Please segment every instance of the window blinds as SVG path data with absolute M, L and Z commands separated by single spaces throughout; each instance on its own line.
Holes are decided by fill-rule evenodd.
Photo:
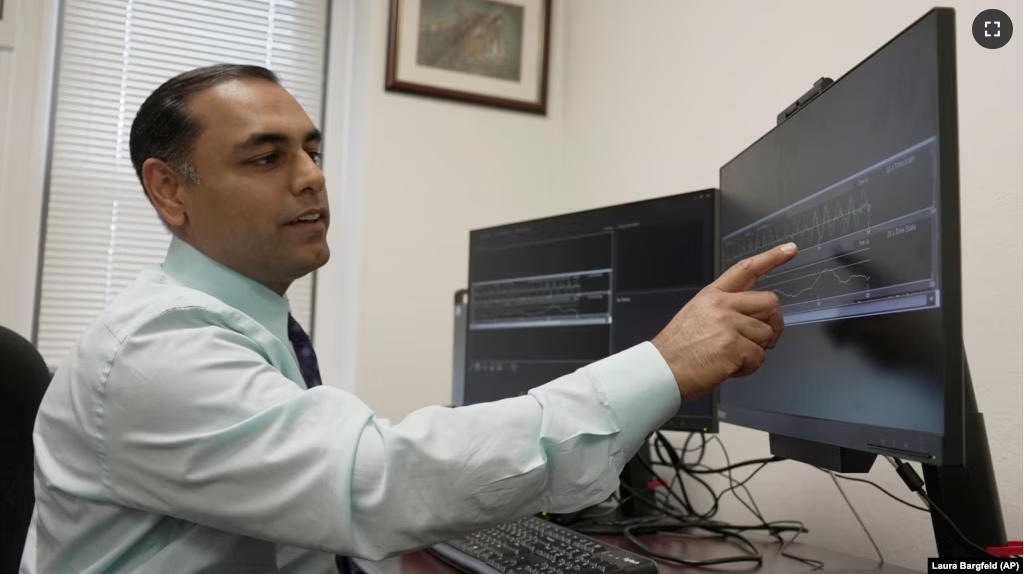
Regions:
M 321 120 L 328 0 L 64 0 L 54 111 L 36 343 L 49 366 L 55 369 L 83 331 L 113 298 L 134 279 L 142 267 L 162 262 L 170 236 L 143 192 L 130 162 L 129 135 L 135 112 L 153 89 L 174 75 L 193 68 L 218 63 L 259 64 L 274 70 L 318 126 Z M 313 275 L 295 282 L 288 293 L 295 318 L 309 330 L 311 326 Z

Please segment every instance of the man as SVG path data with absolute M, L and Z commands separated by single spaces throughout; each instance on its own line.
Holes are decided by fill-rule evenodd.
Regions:
M 748 292 L 757 277 L 794 256 L 795 245 L 771 250 L 734 267 L 692 300 L 655 339 L 535 389 L 527 396 L 459 409 L 424 408 L 392 427 L 349 393 L 321 384 L 310 340 L 291 316 L 284 294 L 292 282 L 328 262 L 326 231 L 331 219 L 319 160 L 320 134 L 300 106 L 269 71 L 257 67 L 217 66 L 184 73 L 159 87 L 141 107 L 131 131 L 131 158 L 147 195 L 174 236 L 163 265 L 143 272 L 89 328 L 54 378 L 38 415 L 35 432 L 37 505 L 23 555 L 22 572 L 336 571 L 334 554 L 378 559 L 541 510 L 566 513 L 599 502 L 616 489 L 620 470 L 647 437 L 676 411 L 681 397 L 700 396 L 729 377 L 753 373 L 783 331 L 778 302 L 773 294 Z

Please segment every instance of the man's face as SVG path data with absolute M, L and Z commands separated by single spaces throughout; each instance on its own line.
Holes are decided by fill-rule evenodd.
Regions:
M 254 79 L 228 82 L 202 92 L 191 99 L 189 107 L 202 128 L 193 150 L 192 161 L 202 182 L 184 192 L 185 225 L 178 231 L 183 238 L 220 263 L 282 294 L 292 282 L 325 264 L 330 257 L 326 237 L 330 217 L 324 177 L 319 165 L 320 134 L 300 105 L 283 87 L 268 81 Z

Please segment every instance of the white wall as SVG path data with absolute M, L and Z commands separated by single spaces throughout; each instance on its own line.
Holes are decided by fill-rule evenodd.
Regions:
M 857 2 L 822 2 L 815 0 L 774 0 L 767 2 L 720 0 L 709 2 L 584 0 L 569 3 L 566 12 L 564 135 L 567 192 L 582 198 L 575 209 L 718 186 L 718 168 L 774 126 L 777 113 L 804 92 L 821 76 L 837 78 L 933 6 L 931 1 L 861 0 Z M 966 345 L 978 398 L 985 416 L 1010 539 L 1021 539 L 1022 397 L 1022 307 L 1016 279 L 1022 275 L 1021 192 L 1021 40 L 1016 34 L 1007 48 L 992 51 L 977 46 L 971 34 L 972 19 L 985 8 L 1000 8 L 1021 28 L 1024 18 L 1019 1 L 1008 1 L 948 2 L 957 9 L 965 334 Z M 768 467 L 748 484 L 768 519 L 801 519 L 812 529 L 807 541 L 866 556 L 874 553 L 827 474 L 789 462 Z M 898 505 L 864 484 L 844 484 L 887 559 L 918 569 L 934 553 L 931 531 L 924 515 Z M 767 435 L 723 424 L 721 436 L 733 461 L 768 455 Z M 886 461 L 877 463 L 871 477 L 907 499 L 907 491 Z M 754 517 L 731 498 L 722 517 L 747 522 Z
M 452 302 L 454 291 L 467 283 L 469 229 L 558 213 L 571 207 L 560 185 L 562 112 L 561 5 L 556 3 L 553 15 L 549 114 L 545 117 L 383 91 L 388 17 L 387 2 L 357 1 L 351 11 L 348 2 L 336 2 L 332 16 L 335 40 L 346 35 L 338 30 L 353 30 L 351 43 L 332 43 L 325 139 L 326 172 L 332 205 L 332 261 L 320 271 L 317 289 L 316 341 L 324 380 L 352 390 L 382 417 L 399 418 L 422 406 L 449 403 L 451 390 Z M 350 110 L 331 109 L 343 101 L 348 87 Z
M 15 4 L 17 28 L 14 48 L 0 48 L 0 324 L 30 338 L 33 319 L 46 146 L 45 139 L 48 124 L 57 9 L 55 0 L 6 0 Z

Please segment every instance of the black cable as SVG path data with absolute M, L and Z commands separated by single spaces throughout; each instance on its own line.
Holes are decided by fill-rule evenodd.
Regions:
M 654 469 L 645 461 L 642 458 L 638 457 L 636 459 L 653 478 L 657 480 L 658 477 Z M 688 503 L 681 498 L 674 490 L 668 489 L 669 495 L 676 499 L 683 506 L 684 510 L 690 510 L 692 515 L 692 509 L 690 509 Z
M 756 505 L 749 491 L 745 486 L 766 464 L 784 459 L 776 457 L 747 461 L 733 465 L 728 459 L 728 454 L 722 441 L 715 435 L 711 440 L 717 441 L 722 448 L 727 460 L 727 466 L 719 469 L 709 469 L 697 463 L 688 463 L 683 466 L 682 470 L 706 489 L 712 497 L 712 506 L 707 512 L 698 514 L 691 507 L 687 509 L 692 514 L 701 518 L 710 518 L 716 514 L 721 500 L 728 492 L 733 492 L 734 496 L 756 516 L 760 515 L 759 510 L 755 510 Z M 712 487 L 697 474 L 719 474 L 730 473 L 730 487 L 717 494 Z M 758 463 L 761 465 L 742 481 L 737 481 L 731 478 L 731 470 Z M 743 488 L 751 499 L 754 508 L 734 492 L 739 488 Z M 706 447 L 708 440 L 702 433 L 702 447 Z M 706 449 L 702 448 L 700 459 L 704 454 Z M 686 502 L 689 503 L 688 496 Z
M 651 518 L 647 516 L 639 517 L 639 521 L 635 518 L 621 518 L 618 513 L 625 503 L 635 498 L 640 498 L 640 494 L 635 491 L 620 479 L 621 486 L 629 491 L 629 495 L 624 497 L 613 496 L 617 503 L 614 507 L 589 514 L 585 513 L 581 515 L 573 521 L 564 525 L 568 528 L 589 534 L 621 534 L 622 528 L 634 523 L 647 521 Z M 612 520 L 602 520 L 610 517 Z M 640 501 L 646 503 L 646 499 Z
M 930 499 L 923 488 L 924 483 L 919 477 L 913 468 L 898 458 L 892 457 L 890 461 L 893 465 L 902 479 L 911 491 L 916 493 L 926 502 L 933 512 L 938 513 L 947 523 L 951 528 L 964 542 L 977 551 L 984 555 L 1002 560 L 1004 557 L 993 554 L 970 539 L 959 529 L 949 516 Z
M 633 525 L 650 524 L 665 519 L 659 516 L 644 516 L 642 517 L 620 520 L 610 523 L 578 524 L 572 524 L 567 527 L 579 533 L 593 535 L 597 534 L 614 535 L 621 535 L 625 528 Z
M 709 519 L 716 515 L 719 509 L 718 498 L 713 488 L 704 480 L 690 471 L 695 467 L 700 465 L 705 455 L 708 440 L 704 432 L 701 430 L 700 435 L 701 440 L 700 453 L 696 462 L 692 463 L 685 463 L 681 466 L 681 470 L 698 483 L 709 493 L 713 501 L 712 506 L 709 510 L 703 513 L 698 513 L 694 512 L 694 514 L 702 518 Z M 684 445 L 684 453 L 690 450 L 688 447 L 689 442 L 693 437 L 695 433 L 691 433 Z
M 656 455 L 662 465 L 672 467 L 676 474 L 669 488 L 669 495 L 681 504 L 689 516 L 674 512 L 668 507 L 655 504 L 645 499 L 628 484 L 622 483 L 623 488 L 640 502 L 660 513 L 677 520 L 680 524 L 633 524 L 623 528 L 622 533 L 630 543 L 639 550 L 657 559 L 688 566 L 706 566 L 742 562 L 754 562 L 761 566 L 762 559 L 755 546 L 738 532 L 750 530 L 765 530 L 780 543 L 782 556 L 807 564 L 817 570 L 825 567 L 823 562 L 805 558 L 786 552 L 786 548 L 802 533 L 808 531 L 800 521 L 781 521 L 769 522 L 765 520 L 746 484 L 769 463 L 784 460 L 778 456 L 732 464 L 725 446 L 717 436 L 710 439 L 718 441 L 726 459 L 727 467 L 711 469 L 700 464 L 706 454 L 707 438 L 702 432 L 697 462 L 685 464 L 665 436 L 658 432 L 654 446 Z M 693 528 L 703 529 L 725 538 L 734 538 L 747 544 L 750 555 L 717 559 L 708 561 L 690 560 L 656 552 L 637 538 L 641 534 Z M 709 520 L 718 510 L 720 499 L 730 492 L 762 522 L 759 526 L 738 526 Z M 695 513 L 680 474 L 680 470 L 704 486 L 713 497 L 712 508 L 702 514 Z M 717 494 L 712 487 L 699 476 L 701 474 L 727 474 L 730 484 L 729 488 Z M 757 468 L 741 481 L 737 481 L 732 475 L 732 470 L 759 463 Z M 698 451 L 689 447 L 695 433 L 691 433 L 684 444 L 682 453 Z M 652 466 L 642 459 L 638 459 L 647 472 L 657 479 L 657 475 Z M 683 496 L 677 495 L 671 487 L 678 479 Z M 750 504 L 737 494 L 737 489 L 743 489 L 750 499 Z M 788 530 L 795 534 L 788 542 L 780 535 Z M 662 445 L 668 450 L 668 461 L 661 449 Z M 797 526 L 783 526 L 783 524 L 794 524 Z
M 710 439 L 718 442 L 726 459 L 727 466 L 715 469 L 700 464 L 706 453 L 707 437 L 701 432 L 701 447 L 689 448 L 695 433 L 691 433 L 684 444 L 682 452 L 700 452 L 696 463 L 681 463 L 678 454 L 665 437 L 659 431 L 655 447 L 659 460 L 656 464 L 673 468 L 683 496 L 681 502 L 686 512 L 697 517 L 708 518 L 716 514 L 721 499 L 730 491 L 754 515 L 762 522 L 762 528 L 769 531 L 782 545 L 782 555 L 812 566 L 816 569 L 823 567 L 823 563 L 787 553 L 785 549 L 806 529 L 798 529 L 790 540 L 784 541 L 779 534 L 781 530 L 774 525 L 782 522 L 769 523 L 765 520 L 745 484 L 767 464 L 787 459 L 775 456 L 731 464 L 724 444 L 716 435 Z M 915 490 L 915 484 L 923 484 L 908 464 L 902 473 L 910 473 L 904 480 L 912 491 L 916 493 L 947 522 L 958 536 L 973 548 L 989 556 L 997 557 L 970 540 L 961 532 L 947 515 L 930 500 L 920 487 Z M 680 475 L 680 470 L 701 484 L 713 496 L 712 508 L 701 514 L 695 512 Z M 917 506 L 900 498 L 873 481 L 834 473 L 815 466 L 819 470 L 835 478 L 868 484 L 898 503 L 919 511 L 928 511 L 928 508 Z M 727 474 L 731 486 L 718 494 L 699 475 Z M 731 476 L 733 470 L 756 464 L 761 465 L 741 482 Z M 743 489 L 750 498 L 750 504 L 737 494 L 737 489 Z M 662 445 L 668 449 L 670 461 L 666 459 L 661 449 Z M 900 471 L 900 463 L 893 461 L 893 465 Z M 673 518 L 682 519 L 679 515 L 669 513 Z M 689 527 L 702 527 L 696 523 L 691 523 Z M 647 468 L 654 475 L 653 469 Z
M 632 494 L 621 499 L 617 494 L 613 494 L 612 497 L 616 502 L 615 506 L 610 509 L 600 511 L 593 514 L 583 514 L 574 522 L 566 526 L 573 528 L 577 525 L 593 522 L 597 519 L 615 515 L 624 504 L 636 496 Z
M 754 516 L 759 516 L 761 513 L 736 494 L 736 490 L 741 488 L 746 489 L 746 484 L 767 465 L 763 463 L 752 472 L 742 481 L 737 480 L 731 476 L 731 472 L 726 474 L 730 482 L 730 486 L 721 492 L 716 494 L 714 502 L 717 507 L 722 498 L 731 492 L 737 500 L 747 508 Z M 747 491 L 749 496 L 749 489 Z
M 636 500 L 654 510 L 679 521 L 685 523 L 691 520 L 686 515 L 675 513 L 663 507 L 649 501 L 629 485 L 622 481 L 619 485 L 627 490 L 627 491 L 636 496 Z
M 733 530 L 739 532 L 764 530 L 770 532 L 791 532 L 808 533 L 809 531 L 802 524 L 797 521 L 775 521 L 771 523 L 764 523 L 756 525 L 735 525 L 719 521 L 698 521 L 694 522 L 688 522 L 687 526 L 697 528 L 719 530 Z M 800 524 L 799 526 L 779 526 L 779 524 Z
M 786 552 L 786 548 L 795 541 L 800 532 L 799 530 L 787 544 L 777 530 L 769 530 L 772 535 L 780 544 L 780 554 L 785 557 L 811 566 L 816 570 L 824 568 L 824 562 L 799 556 L 795 554 Z M 771 523 L 767 522 L 756 506 L 751 493 L 747 490 L 748 495 L 753 503 L 754 508 L 746 504 L 733 490 L 735 497 L 742 503 L 767 527 L 771 527 Z M 716 435 L 712 440 L 717 440 L 726 460 L 727 467 L 726 474 L 731 485 L 734 481 L 732 474 L 732 464 L 726 448 L 723 442 Z M 765 460 L 756 470 L 749 475 L 745 481 L 739 485 L 745 488 L 745 483 L 749 480 L 769 463 Z M 801 527 L 801 531 L 807 531 L 803 527 L 802 522 L 796 521 L 785 521 L 792 523 L 797 524 Z
M 679 470 L 686 472 L 687 466 L 678 457 L 674 449 L 663 434 L 657 432 L 656 452 L 661 459 L 662 457 L 659 446 L 663 444 L 670 451 L 669 455 L 675 467 L 675 471 L 678 478 L 682 499 L 672 491 L 672 495 L 681 502 L 684 511 L 697 517 L 706 519 L 716 515 L 718 508 L 718 503 L 715 499 L 712 507 L 703 513 L 699 513 L 693 508 Z M 697 477 L 692 477 L 707 490 L 714 500 L 716 494 L 714 489 L 705 481 Z M 706 442 L 702 432 L 702 445 L 700 458 L 703 458 Z M 656 476 L 654 469 L 642 462 L 647 471 Z M 687 439 L 687 443 L 692 439 L 694 432 Z M 688 447 L 684 443 L 684 450 Z
M 704 487 L 714 501 L 711 507 L 706 511 L 702 513 L 698 513 L 691 507 L 691 513 L 706 519 L 713 517 L 718 511 L 718 507 L 714 489 L 704 480 L 687 472 L 686 474 L 692 478 Z M 702 430 L 699 435 L 701 440 L 697 461 L 692 464 L 700 464 L 705 456 L 707 444 L 707 438 Z M 689 443 L 694 437 L 696 433 L 690 433 L 683 445 L 683 457 L 688 452 L 693 452 L 698 449 L 689 449 Z M 685 481 L 680 481 L 680 489 L 689 503 L 689 497 L 686 491 L 686 486 Z M 682 470 L 685 472 L 691 465 L 682 464 L 675 470 Z
M 727 476 L 731 486 L 729 490 L 733 492 L 734 497 L 744 505 L 747 509 L 764 523 L 766 523 L 749 490 L 744 486 L 769 463 L 763 460 L 758 467 L 743 481 L 737 485 L 733 485 L 734 480 L 732 474 L 732 470 L 734 466 L 731 461 L 725 446 L 718 436 L 711 438 L 718 443 L 726 460 L 726 466 L 724 472 Z M 750 505 L 737 494 L 736 489 L 742 487 L 751 499 L 752 506 Z
M 637 495 L 637 500 L 659 512 L 679 521 L 678 525 L 654 524 L 638 524 L 625 527 L 622 532 L 626 539 L 639 550 L 655 558 L 683 565 L 698 566 L 705 566 L 741 562 L 754 562 L 761 563 L 761 556 L 756 553 L 756 547 L 748 540 L 735 532 L 729 532 L 740 528 L 753 529 L 758 527 L 734 527 L 727 525 L 707 522 L 695 521 L 685 516 L 672 512 L 666 508 L 653 504 L 641 496 L 629 485 L 623 482 L 622 486 L 632 494 Z M 706 561 L 689 560 L 672 556 L 655 551 L 636 538 L 637 534 L 656 532 L 680 528 L 699 528 L 711 531 L 725 538 L 736 538 L 746 543 L 755 554 L 745 556 L 727 557 Z M 641 533 L 635 532 L 639 529 L 644 529 Z
M 680 471 L 681 463 L 680 459 L 675 450 L 662 433 L 659 430 L 656 434 L 656 440 L 654 444 L 654 449 L 657 456 L 663 465 L 667 465 L 672 467 L 679 485 L 683 501 L 683 509 L 690 514 L 695 514 L 682 478 Z M 666 446 L 669 458 L 671 462 L 666 461 L 661 451 L 662 444 Z M 669 488 L 671 491 L 671 484 Z
M 678 538 L 686 540 L 696 540 L 719 539 L 726 540 L 730 538 L 735 538 L 744 544 L 749 545 L 751 554 L 758 553 L 756 547 L 747 539 L 741 535 L 726 531 L 711 531 L 706 534 L 702 534 L 682 532 L 676 532 L 672 529 L 663 529 L 658 531 L 657 536 Z M 684 528 L 688 530 L 692 528 L 688 526 Z
M 767 457 L 768 458 L 754 459 L 738 463 L 729 467 L 725 467 L 716 469 L 707 468 L 703 470 L 694 471 L 695 474 L 720 474 L 729 470 L 751 465 L 758 464 L 762 462 L 777 462 L 787 459 L 777 456 Z M 700 465 L 703 459 L 708 441 L 703 431 L 700 434 L 702 441 L 701 447 L 690 449 L 688 445 L 690 441 L 696 433 L 690 433 L 682 449 L 684 453 L 701 451 L 697 461 L 689 464 L 691 466 L 696 466 Z M 659 430 L 657 433 L 659 439 L 674 453 L 674 450 L 668 441 Z M 659 455 L 662 465 L 671 466 L 660 455 L 660 450 Z M 716 440 L 717 436 L 710 439 Z M 672 458 L 678 459 L 678 455 Z
M 735 494 L 735 488 L 743 488 L 750 497 L 749 490 L 744 487 L 745 483 L 763 468 L 764 464 L 786 460 L 780 457 L 773 457 L 744 461 L 734 465 L 730 463 L 725 467 L 716 469 L 702 467 L 700 463 L 704 456 L 708 440 L 702 431 L 701 436 L 702 442 L 697 462 L 683 465 L 682 470 L 706 489 L 712 497 L 713 501 L 712 507 L 704 513 L 697 513 L 694 509 L 685 488 L 685 484 L 679 476 L 681 494 L 685 501 L 682 505 L 687 512 L 705 518 L 710 518 L 717 513 L 722 496 L 732 491 L 738 500 L 753 513 L 757 514 L 746 501 Z M 720 474 L 754 464 L 762 464 L 759 468 L 739 485 L 733 485 L 724 492 L 716 494 L 713 488 L 698 475 L 703 474 Z M 659 446 L 663 444 L 669 449 L 672 460 L 672 465 L 679 464 L 677 455 L 668 440 L 658 431 L 656 447 L 656 453 L 664 465 L 665 461 Z M 691 450 L 688 445 L 693 436 L 692 432 L 683 447 L 684 452 Z M 714 436 L 711 440 L 718 441 L 724 450 L 724 446 L 718 437 Z M 680 468 L 676 466 L 675 470 L 678 476 Z M 751 502 L 756 506 L 751 496 Z M 726 452 L 727 463 L 728 457 Z
M 785 460 L 783 457 L 774 456 L 771 457 L 749 460 L 725 467 L 716 469 L 708 468 L 705 470 L 694 470 L 693 472 L 697 474 L 720 474 L 732 470 L 756 464 L 778 462 Z
M 785 557 L 802 563 L 811 566 L 813 571 L 822 570 L 825 566 L 825 562 L 815 559 L 803 557 L 792 553 L 786 552 L 787 548 L 794 543 L 801 532 L 797 532 L 789 540 L 783 543 L 780 549 L 780 554 Z
M 594 530 L 587 526 L 591 524 L 605 526 L 610 528 L 617 533 L 621 531 L 615 529 L 626 526 L 622 520 L 615 520 L 603 523 L 595 520 L 615 515 L 627 502 L 635 498 L 647 506 L 660 512 L 662 508 L 652 504 L 620 478 L 620 486 L 628 491 L 629 495 L 619 500 L 614 508 L 592 515 L 581 516 L 575 521 L 565 526 L 583 532 L 583 529 Z M 637 461 L 650 473 L 653 479 L 661 481 L 654 470 L 642 458 L 637 457 Z M 655 448 L 656 454 L 665 466 L 671 465 L 664 457 L 660 449 Z M 670 458 L 678 460 L 670 443 L 665 442 L 669 445 Z M 674 496 L 678 497 L 672 489 L 675 479 L 668 486 L 667 490 Z M 692 510 L 688 506 L 684 505 L 687 511 Z M 601 533 L 606 533 L 607 529 L 601 529 Z M 677 471 L 676 475 L 681 481 L 681 477 Z M 680 517 L 669 514 L 675 518 Z
M 776 527 L 769 525 L 732 525 L 724 522 L 703 520 L 696 520 L 692 517 L 673 512 L 667 508 L 652 503 L 639 495 L 632 487 L 624 483 L 621 486 L 634 495 L 636 495 L 638 500 L 652 509 L 678 521 L 682 526 L 690 528 L 713 529 L 717 531 L 725 529 L 738 531 L 759 530 L 768 530 L 791 531 L 799 529 L 791 527 Z M 802 532 L 807 532 L 805 528 Z M 661 526 L 667 526 L 662 523 Z
M 749 550 L 748 554 L 752 555 L 759 554 L 758 550 L 750 540 L 738 533 L 743 530 L 734 529 L 728 524 L 711 521 L 709 522 L 699 522 L 683 525 L 670 525 L 669 527 L 660 529 L 659 533 L 667 535 L 679 535 L 674 530 L 683 529 L 697 529 L 706 531 L 712 533 L 717 537 L 728 539 L 732 538 L 746 545 Z
M 701 444 L 697 461 L 692 464 L 700 464 L 703 460 L 706 450 L 707 439 L 704 433 L 700 431 Z M 683 448 L 684 452 L 690 452 L 689 444 L 695 435 L 695 433 L 690 433 L 684 443 Z
M 970 546 L 979 552 L 987 556 L 1002 559 L 1003 557 L 993 554 L 968 538 L 955 524 L 949 516 L 937 505 L 930 499 L 924 491 L 918 493 L 934 512 L 938 513 L 961 539 Z
M 636 537 L 639 535 L 655 533 L 665 529 L 663 527 L 653 526 L 631 526 L 624 529 L 623 534 L 629 543 L 642 552 L 657 559 L 686 566 L 702 567 L 725 564 L 751 562 L 760 566 L 763 561 L 762 555 L 756 553 L 748 555 L 734 556 L 703 560 L 691 560 L 666 554 L 653 550 Z
M 689 466 L 683 466 L 681 470 L 705 489 L 710 495 L 712 499 L 712 505 L 708 510 L 702 513 L 693 512 L 694 516 L 706 519 L 711 518 L 716 515 L 719 509 L 719 502 L 720 496 L 716 494 L 715 490 L 704 480 L 699 476 L 692 474 Z
M 682 477 L 680 471 L 682 465 L 682 461 L 675 449 L 661 431 L 657 431 L 655 437 L 654 449 L 661 463 L 672 467 L 676 478 L 680 483 L 682 489 Z M 666 448 L 670 460 L 666 461 L 661 450 L 662 445 Z M 684 488 L 682 494 L 689 507 L 689 501 Z
M 697 452 L 704 447 L 703 443 L 700 447 L 695 447 L 691 449 L 682 449 L 682 452 L 685 456 L 686 453 L 693 452 Z M 703 433 L 703 431 L 700 432 Z
M 813 467 L 823 472 L 832 474 L 837 478 L 867 484 L 877 489 L 887 496 L 899 503 L 918 511 L 928 512 L 927 508 L 918 506 L 904 500 L 893 494 L 883 487 L 872 481 L 860 478 L 848 476 L 841 474 L 832 473 L 826 469 L 816 466 Z
M 823 563 L 786 553 L 785 547 L 790 544 L 803 532 L 807 532 L 802 523 L 798 521 L 787 522 L 798 525 L 797 527 L 785 526 L 778 526 L 788 521 L 777 521 L 770 523 L 766 521 L 746 484 L 768 464 L 767 460 L 761 460 L 761 466 L 742 481 L 737 481 L 732 475 L 732 468 L 734 468 L 729 459 L 729 454 L 724 445 L 718 437 L 712 437 L 712 440 L 718 440 L 725 456 L 728 467 L 724 468 L 731 487 L 718 494 L 718 499 L 731 491 L 736 498 L 756 517 L 761 521 L 761 525 L 754 527 L 736 527 L 736 528 L 765 530 L 779 542 L 781 556 L 795 560 L 818 569 L 823 567 Z M 735 491 L 741 488 L 751 499 L 752 504 L 746 503 Z M 781 537 L 781 533 L 786 531 L 794 531 L 794 537 L 787 541 Z

